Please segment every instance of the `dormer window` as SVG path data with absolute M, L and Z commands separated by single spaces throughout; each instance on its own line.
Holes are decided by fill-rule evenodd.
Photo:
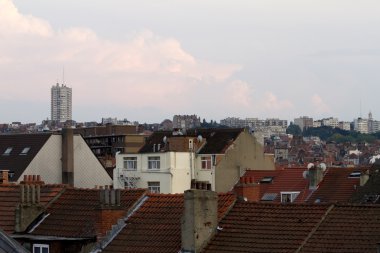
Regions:
M 3 155 L 10 155 L 11 151 L 12 151 L 13 147 L 9 147 L 4 151 Z
M 30 147 L 26 147 L 21 151 L 20 155 L 27 155 L 28 151 L 29 153 Z
M 260 183 L 272 183 L 274 177 L 266 176 L 267 177 L 263 177 L 260 181 Z
M 296 199 L 300 192 L 281 192 L 281 202 L 284 203 L 290 203 L 294 202 L 295 198 Z

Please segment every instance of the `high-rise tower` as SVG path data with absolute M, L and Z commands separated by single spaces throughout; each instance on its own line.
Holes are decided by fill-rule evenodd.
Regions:
M 58 82 L 55 86 L 52 86 L 51 91 L 51 119 L 55 121 L 64 122 L 68 120 L 72 120 L 72 89 L 63 84 L 61 85 L 60 86 Z

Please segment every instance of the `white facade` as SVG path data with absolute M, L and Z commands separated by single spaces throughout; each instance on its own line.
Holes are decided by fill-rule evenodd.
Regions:
M 358 132 L 367 134 L 369 133 L 368 128 L 368 120 L 366 119 L 360 118 L 358 118 L 354 120 L 354 130 Z
M 72 89 L 63 84 L 60 86 L 57 82 L 56 86 L 52 86 L 51 91 L 51 120 L 62 122 L 64 122 L 68 120 L 72 120 Z
M 215 179 L 214 174 L 215 166 L 211 155 L 197 155 L 193 152 L 155 152 L 151 153 L 127 154 L 120 154 L 116 156 L 116 168 L 114 171 L 114 188 L 122 188 L 126 187 L 137 188 L 147 188 L 153 192 L 168 193 L 181 193 L 191 188 L 191 183 L 192 179 L 199 181 L 203 181 L 211 183 L 212 190 L 215 190 Z M 202 169 L 202 160 L 203 164 L 204 169 Z
M 112 185 L 112 180 L 86 143 L 82 137 L 78 135 L 74 135 L 74 187 L 87 188 L 94 188 L 95 186 Z M 23 180 L 24 175 L 41 175 L 42 180 L 47 184 L 62 184 L 62 163 L 61 159 L 62 155 L 62 135 L 52 135 L 47 141 L 28 166 L 20 177 L 18 183 Z
M 333 128 L 337 128 L 339 125 L 339 123 L 338 118 L 329 117 L 331 118 L 322 119 L 322 123 L 324 126 L 328 126 Z

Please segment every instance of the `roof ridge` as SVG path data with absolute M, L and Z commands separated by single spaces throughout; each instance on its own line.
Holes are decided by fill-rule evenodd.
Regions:
M 308 241 L 318 229 L 320 226 L 324 221 L 327 217 L 328 215 L 335 206 L 335 204 L 332 204 L 326 211 L 324 215 L 321 218 L 321 219 L 314 227 L 310 232 L 303 242 L 301 244 L 297 250 L 296 249 L 295 253 L 299 253 L 306 244 Z

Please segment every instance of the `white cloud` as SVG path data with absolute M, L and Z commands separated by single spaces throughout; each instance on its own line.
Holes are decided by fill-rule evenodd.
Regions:
M 46 20 L 21 14 L 10 0 L 0 0 L 0 39 L 0 50 L 2 54 L 0 60 L 0 66 L 6 73 L 5 77 L 9 85 L 4 87 L 0 97 L 12 98 L 15 102 L 28 100 L 45 101 L 48 108 L 50 96 L 49 89 L 54 83 L 63 66 L 65 67 L 66 79 L 67 84 L 73 88 L 74 118 L 76 106 L 100 105 L 98 103 L 107 103 L 122 112 L 134 108 L 155 107 L 169 112 L 175 107 L 177 111 L 186 108 L 188 102 L 197 100 L 197 95 L 204 89 L 210 90 L 218 86 L 218 90 L 222 91 L 229 87 L 229 81 L 235 72 L 241 69 L 240 65 L 213 63 L 196 58 L 183 49 L 180 42 L 174 38 L 161 37 L 148 30 L 135 34 L 132 39 L 123 41 L 108 40 L 98 36 L 94 31 L 85 27 L 74 27 L 62 30 L 54 30 Z M 249 87 L 246 83 L 232 80 L 232 84 L 235 88 L 232 103 L 238 102 L 244 106 L 250 103 L 247 91 Z M 196 103 L 207 105 L 210 101 L 204 100 Z M 44 117 L 49 113 L 47 108 Z
M 235 80 L 228 84 L 226 91 L 226 101 L 230 101 L 233 104 L 237 106 L 248 107 L 248 108 L 253 106 L 252 101 L 252 94 L 253 90 L 250 85 L 246 82 L 239 80 Z M 246 108 L 241 108 L 244 109 Z
M 314 112 L 318 114 L 330 113 L 331 111 L 329 107 L 318 94 L 314 94 L 312 97 L 311 101 L 314 108 Z
M 276 95 L 271 92 L 267 92 L 265 97 L 264 104 L 266 109 L 270 111 L 283 111 L 288 110 L 294 107 L 293 103 L 290 101 L 285 99 L 283 100 L 278 99 Z

